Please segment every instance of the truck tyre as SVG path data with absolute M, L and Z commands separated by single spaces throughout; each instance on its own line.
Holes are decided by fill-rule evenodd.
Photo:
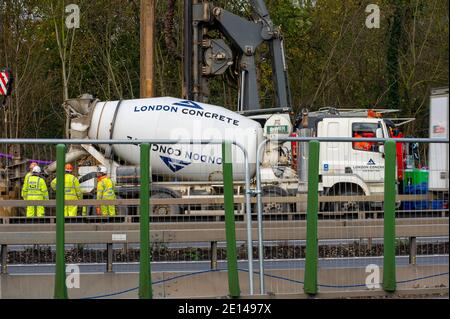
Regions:
M 174 204 L 163 204 L 153 205 L 151 199 L 160 198 L 169 199 L 174 198 L 178 198 L 173 196 L 173 194 L 161 191 L 157 191 L 153 192 L 153 190 L 151 194 L 150 205 L 150 215 L 157 216 L 168 216 L 179 215 L 181 214 L 181 210 L 180 205 Z
M 282 203 L 274 202 L 272 203 L 263 203 L 263 214 L 276 214 L 289 213 L 292 211 L 290 203 Z M 279 197 L 288 196 L 287 192 L 281 188 L 273 185 L 267 186 L 262 186 L 262 197 Z M 257 204 L 255 204 L 253 212 L 257 214 Z
M 344 212 L 344 213 L 348 212 L 350 213 L 355 212 L 364 211 L 365 207 L 365 202 L 355 201 L 350 201 L 346 202 L 331 202 L 329 205 L 329 210 L 333 212 Z M 365 194 L 359 187 L 355 185 L 346 184 L 344 185 L 338 185 L 333 187 L 328 193 L 329 196 L 360 196 Z

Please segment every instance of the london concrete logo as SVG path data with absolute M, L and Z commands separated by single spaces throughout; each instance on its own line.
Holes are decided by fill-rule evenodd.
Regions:
M 160 156 L 161 159 L 172 172 L 176 172 L 184 168 L 190 164 L 192 163 L 190 162 L 184 161 L 164 156 Z
M 178 113 L 179 111 L 183 114 L 189 116 L 197 117 L 201 119 L 210 119 L 220 121 L 235 126 L 239 126 L 239 120 L 229 116 L 231 115 L 222 113 L 224 112 L 210 110 L 212 111 L 206 110 L 196 102 L 188 100 L 182 100 L 173 103 L 170 105 L 163 104 L 153 105 L 138 105 L 133 107 L 133 112 L 138 113 L 142 113 L 154 111 L 170 112 L 174 113 Z
M 200 105 L 193 101 L 189 100 L 185 100 L 183 101 L 182 101 L 174 103 L 172 104 L 175 105 L 185 107 L 192 108 L 196 109 L 203 110 L 203 109 Z

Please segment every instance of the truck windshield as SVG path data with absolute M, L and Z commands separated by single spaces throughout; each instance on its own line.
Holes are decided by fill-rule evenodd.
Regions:
M 357 138 L 376 138 L 376 131 L 379 127 L 379 123 L 352 123 L 352 137 Z M 353 149 L 357 150 L 368 151 L 378 151 L 378 145 L 374 142 L 370 142 L 362 141 L 360 142 L 352 142 Z

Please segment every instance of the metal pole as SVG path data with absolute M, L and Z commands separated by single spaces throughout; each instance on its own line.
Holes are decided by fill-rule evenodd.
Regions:
M 260 294 L 265 294 L 264 270 L 264 258 L 263 235 L 262 212 L 263 211 L 262 202 L 262 191 L 261 186 L 260 167 L 259 162 L 260 164 L 260 155 L 262 150 L 265 145 L 269 140 L 264 140 L 258 147 L 257 151 L 256 164 L 256 182 L 257 206 L 258 214 L 257 212 L 258 238 L 258 249 L 259 261 L 260 283 Z
M 24 139 L 17 138 L 15 139 L 0 139 L 0 144 L 64 144 L 68 145 L 75 144 L 114 144 L 137 145 L 144 143 L 159 144 L 198 144 L 202 145 L 213 144 L 222 144 L 223 140 L 215 139 L 204 140 L 200 139 L 182 139 L 178 140 L 174 139 L 142 139 L 138 140 L 118 139 L 108 140 L 110 139 L 94 139 L 90 140 L 82 139 Z M 314 140 L 321 142 L 353 142 L 357 141 L 366 142 L 379 142 L 383 143 L 387 141 L 393 141 L 401 143 L 408 143 L 412 142 L 425 143 L 449 143 L 449 139 L 411 138 L 400 138 L 396 139 L 386 138 L 347 138 L 341 137 L 337 138 L 313 137 L 290 137 L 286 138 L 278 138 L 274 141 L 280 142 L 295 141 L 299 141 L 304 142 Z M 242 145 L 236 142 L 231 143 L 243 149 Z M 271 138 L 263 142 L 263 144 L 266 142 L 271 141 Z
M 307 210 L 307 227 L 306 254 L 304 280 L 304 291 L 308 294 L 317 294 L 317 288 L 318 244 L 318 185 L 319 181 L 318 177 L 319 171 L 319 147 L 320 145 L 318 141 L 309 141 L 308 178 Z
M 228 276 L 229 292 L 231 297 L 240 297 L 240 292 L 237 264 L 236 239 L 235 228 L 234 205 L 234 195 L 233 178 L 232 163 L 231 142 L 223 142 L 222 147 L 222 153 L 224 193 L 225 222 L 226 228 L 227 257 L 228 271 Z
M 249 291 L 250 295 L 254 295 L 254 283 L 253 278 L 254 274 L 253 265 L 253 252 L 252 229 L 251 203 L 250 195 L 251 191 L 250 189 L 249 166 L 247 152 L 244 152 L 245 160 L 245 164 L 246 174 L 245 181 L 246 195 L 245 193 L 246 201 L 246 213 L 247 219 L 246 223 L 247 229 L 247 248 L 248 260 L 249 282 Z
M 66 284 L 65 263 L 65 251 L 64 218 L 64 186 L 65 174 L 64 170 L 65 162 L 65 152 L 66 146 L 63 144 L 57 144 L 56 149 L 57 164 L 56 173 L 57 182 L 56 185 L 56 258 L 55 281 L 54 299 L 67 299 L 68 297 Z
M 150 253 L 149 236 L 150 232 L 149 227 L 149 204 L 150 180 L 149 176 L 150 148 L 150 144 L 146 143 L 140 145 L 140 161 L 141 167 L 140 172 L 141 176 L 140 195 L 140 262 L 139 285 L 139 297 L 142 299 L 152 299 L 151 271 L 150 260 Z
M 393 141 L 387 141 L 385 144 L 385 165 L 384 188 L 384 252 L 383 275 L 383 286 L 385 291 L 390 292 L 394 292 L 396 289 L 396 272 L 395 249 L 395 208 L 396 186 L 395 174 L 396 166 L 396 143 Z

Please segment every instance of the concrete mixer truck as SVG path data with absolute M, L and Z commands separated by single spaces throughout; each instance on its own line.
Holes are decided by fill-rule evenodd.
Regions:
M 65 101 L 64 106 L 70 117 L 70 133 L 72 139 L 85 139 L 87 143 L 71 147 L 66 154 L 66 162 L 77 162 L 83 193 L 92 193 L 96 186 L 95 172 L 98 164 L 104 165 L 117 185 L 118 198 L 137 198 L 139 194 L 139 146 L 134 144 L 106 145 L 91 145 L 89 139 L 114 140 L 134 139 L 161 140 L 196 140 L 223 139 L 235 141 L 244 147 L 248 154 L 251 178 L 255 178 L 256 166 L 260 164 L 263 196 L 283 196 L 296 195 L 307 191 L 307 143 L 300 143 L 298 161 L 294 166 L 292 143 L 277 142 L 277 137 L 286 137 L 294 133 L 303 136 L 332 137 L 353 137 L 356 131 L 370 132 L 375 137 L 388 137 L 393 121 L 381 117 L 383 111 L 323 109 L 315 112 L 305 112 L 293 127 L 288 113 L 258 114 L 246 117 L 222 107 L 204 103 L 169 97 L 150 98 L 102 102 L 89 95 L 84 95 L 78 98 Z M 151 147 L 151 172 L 153 177 L 152 194 L 153 198 L 190 198 L 194 196 L 222 196 L 222 162 L 221 145 L 208 145 L 161 144 L 153 143 Z M 374 195 L 383 193 L 384 165 L 383 148 L 378 144 L 367 150 L 357 149 L 353 143 L 322 143 L 320 157 L 320 182 L 318 191 L 324 195 Z M 236 194 L 243 196 L 245 171 L 243 151 L 233 145 L 233 172 L 235 181 Z M 180 205 L 153 206 L 153 214 L 172 215 L 185 213 L 187 208 Z M 281 212 L 302 211 L 301 207 L 286 203 L 265 205 L 265 211 L 275 213 Z M 330 207 L 334 211 L 353 211 L 363 209 L 358 203 L 341 202 L 339 207 Z M 270 138 L 272 142 L 266 143 L 261 155 L 261 162 L 257 163 L 256 153 L 258 147 L 265 138 Z M 55 162 L 47 168 L 48 173 L 55 170 Z M 208 206 L 201 206 L 197 210 L 208 210 Z
M 71 146 L 66 155 L 66 162 L 78 163 L 78 172 L 83 193 L 91 193 L 95 188 L 95 173 L 98 164 L 106 166 L 112 178 L 116 183 L 119 198 L 136 198 L 139 194 L 139 146 L 132 144 L 108 145 L 89 145 L 89 139 L 108 139 L 125 140 L 146 139 L 195 140 L 224 139 L 237 142 L 247 150 L 251 177 L 255 177 L 256 165 L 256 149 L 265 137 L 288 136 L 293 130 L 288 114 L 257 115 L 255 120 L 218 106 L 170 97 L 150 98 L 102 102 L 84 94 L 81 98 L 67 100 L 63 105 L 70 117 L 70 137 L 74 139 L 86 139 L 86 144 Z M 151 173 L 153 177 L 152 196 L 156 198 L 177 198 L 198 195 L 221 195 L 222 165 L 221 145 L 207 144 L 208 145 L 159 144 L 153 143 L 151 147 Z M 264 153 L 263 167 L 272 171 L 272 167 L 284 165 L 284 170 L 276 172 L 274 184 L 280 184 L 284 180 L 290 181 L 274 193 L 297 193 L 296 172 L 290 166 L 290 150 L 275 143 L 269 143 Z M 237 194 L 243 194 L 245 174 L 244 155 L 239 147 L 233 146 L 233 170 Z M 168 215 L 184 213 L 183 207 L 176 205 L 154 207 L 154 213 Z M 55 171 L 56 163 L 52 163 L 46 170 L 50 172 Z M 261 121 L 265 122 L 262 128 Z

